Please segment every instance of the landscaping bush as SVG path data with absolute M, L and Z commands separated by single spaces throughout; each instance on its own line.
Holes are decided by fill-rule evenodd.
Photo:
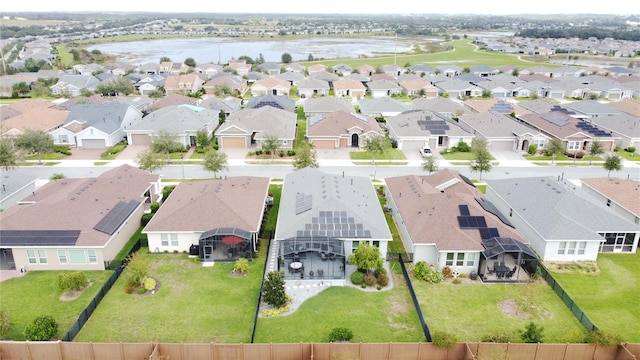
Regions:
M 533 155 L 535 155 L 537 151 L 538 145 L 536 144 L 530 144 L 528 148 L 528 154 Z
M 65 155 L 72 155 L 72 153 L 69 145 L 54 145 L 54 152 L 56 152 Z
M 542 343 L 543 337 L 543 327 L 540 327 L 532 321 L 525 326 L 525 331 L 519 330 L 520 338 L 526 343 Z
M 263 151 L 260 149 L 259 149 L 255 151 L 255 155 L 257 156 L 262 155 Z
M 386 269 L 384 267 L 380 267 L 375 270 L 374 274 L 377 278 L 380 274 L 385 274 L 386 276 L 387 272 Z
M 414 275 L 417 279 L 426 281 L 430 283 L 439 283 L 444 281 L 444 277 L 441 271 L 436 270 L 434 266 L 430 265 L 423 261 L 420 261 L 413 266 Z
M 249 261 L 245 258 L 240 258 L 234 262 L 233 272 L 244 273 L 248 272 L 249 266 Z
M 136 287 L 132 285 L 128 284 L 125 287 L 125 293 L 128 294 L 132 294 L 136 289 Z
M 204 147 L 198 146 L 197 146 L 195 150 L 196 153 L 202 154 L 206 152 L 206 149 Z
M 277 271 L 272 271 L 268 273 L 267 278 L 264 282 L 263 291 L 263 298 L 266 303 L 276 308 L 284 307 L 287 303 L 287 297 L 285 291 L 285 284 L 284 280 Z
M 171 185 L 163 187 L 162 194 L 162 200 L 165 201 L 169 196 L 174 189 L 175 189 L 176 185 Z
M 25 329 L 24 334 L 27 340 L 32 341 L 46 341 L 50 340 L 56 336 L 58 331 L 58 324 L 54 318 L 48 315 L 41 315 L 33 320 L 33 322 L 27 325 Z
M 285 152 L 284 150 L 280 150 L 278 153 L 278 156 L 282 158 L 283 157 L 285 156 Z
M 128 256 L 126 260 L 127 264 L 125 269 L 126 275 L 126 284 L 131 286 L 138 287 L 142 285 L 143 279 L 147 277 L 150 266 L 150 261 L 146 258 L 136 252 Z
M 349 341 L 353 338 L 353 334 L 351 330 L 347 328 L 341 327 L 336 327 L 338 328 L 333 328 L 329 335 L 328 340 L 330 342 L 340 342 Z
M 101 152 L 101 157 L 106 157 L 112 155 L 117 154 L 123 150 L 128 145 L 124 144 L 118 144 L 116 145 L 111 147 L 106 150 L 102 153 Z
M 360 285 L 364 283 L 364 275 L 362 272 L 356 271 L 351 274 L 351 282 L 355 285 Z
M 83 290 L 87 281 L 86 276 L 83 272 L 79 271 L 75 271 L 73 272 L 63 272 L 58 275 L 58 286 L 61 291 L 64 292 L 75 290 Z
M 137 293 L 141 295 L 146 293 L 148 291 L 143 287 L 141 287 L 137 289 Z
M 287 155 L 291 157 L 296 155 L 296 154 L 295 150 L 288 150 L 287 153 Z
M 632 146 L 631 146 L 626 149 L 627 152 L 631 153 L 631 157 L 632 155 L 633 157 L 636 150 L 636 147 Z
M 155 213 L 146 213 L 142 215 L 141 220 L 141 226 L 143 227 L 147 225 L 148 223 L 152 218 L 154 214 Z
M 383 287 L 388 285 L 389 281 L 389 279 L 388 275 L 384 273 L 380 273 L 377 277 L 377 283 L 378 285 Z
M 588 333 L 585 338 L 585 341 L 590 344 L 594 344 L 606 346 L 614 346 L 623 343 L 623 340 L 617 335 L 608 333 L 601 330 L 597 330 Z
M 152 214 L 153 214 L 157 212 L 160 206 L 161 205 L 157 202 L 152 202 L 150 205 L 150 209 Z
M 157 284 L 157 281 L 154 279 L 150 277 L 146 277 L 143 281 L 143 286 L 146 291 L 153 291 L 155 288 Z
M 8 333 L 10 329 L 12 324 L 11 323 L 9 313 L 5 310 L 0 310 L 0 339 L 4 339 Z
M 457 337 L 455 335 L 439 331 L 433 333 L 432 342 L 436 347 L 444 349 L 452 349 L 458 341 Z
M 371 286 L 375 285 L 377 280 L 375 276 L 373 275 L 366 275 L 364 278 L 364 284 L 368 285 L 366 286 Z
M 471 150 L 471 149 L 470 145 L 465 142 L 461 141 L 460 141 L 456 147 L 457 151 L 462 152 L 470 152 Z
M 510 336 L 504 333 L 493 333 L 495 334 L 490 334 L 485 336 L 481 338 L 481 342 L 503 343 L 507 343 L 511 342 Z
M 442 274 L 445 279 L 453 277 L 453 272 L 449 266 L 445 266 L 442 270 Z

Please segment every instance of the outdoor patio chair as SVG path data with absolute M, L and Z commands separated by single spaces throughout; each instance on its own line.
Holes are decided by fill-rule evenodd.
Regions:
M 495 270 L 491 269 L 488 265 L 487 267 L 487 271 L 489 275 L 491 275 L 495 274 Z

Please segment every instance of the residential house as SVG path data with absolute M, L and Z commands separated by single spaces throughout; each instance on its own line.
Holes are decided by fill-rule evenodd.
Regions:
M 242 107 L 242 99 L 237 98 L 232 96 L 228 96 L 223 98 L 219 98 L 214 96 L 210 96 L 203 100 L 198 106 L 218 111 L 222 114 L 224 114 L 224 118 L 228 117 L 232 113 L 241 109 Z
M 58 78 L 58 82 L 54 85 L 50 87 L 52 95 L 73 97 L 81 95 L 81 91 L 84 90 L 93 91 L 100 81 L 94 75 L 75 75 L 65 74 L 67 75 L 62 75 Z
M 486 65 L 478 65 L 470 67 L 470 73 L 480 77 L 488 77 L 493 76 L 499 74 L 499 70 Z
M 399 95 L 402 90 L 400 86 L 395 81 L 381 80 L 375 80 L 367 83 L 368 91 L 374 98 L 389 97 L 395 95 Z
M 381 98 L 367 99 L 360 99 L 358 102 L 359 109 L 362 114 L 373 117 L 380 117 L 395 116 L 410 109 L 405 103 L 388 97 L 379 97 Z
M 142 120 L 142 112 L 131 105 L 115 102 L 109 102 L 102 104 L 79 104 L 72 107 L 62 127 L 50 132 L 55 144 L 75 146 L 85 148 L 91 148 L 104 149 L 115 145 L 125 140 L 125 130 Z
M 464 129 L 456 122 L 438 113 L 426 110 L 411 110 L 398 115 L 386 118 L 386 125 L 390 139 L 397 141 L 398 149 L 406 151 L 416 151 L 422 146 L 429 146 L 434 153 L 456 145 L 460 142 L 464 142 L 470 144 L 474 137 L 474 134 Z
M 219 128 L 216 133 L 217 140 L 220 149 L 234 148 L 241 148 L 245 149 L 262 147 L 262 142 L 269 137 L 277 137 L 279 148 L 285 150 L 293 148 L 293 143 L 296 137 L 296 120 L 297 116 L 295 112 L 284 110 L 270 106 L 265 106 L 258 108 L 246 108 L 231 114 Z
M 280 64 L 273 62 L 265 62 L 257 66 L 259 71 L 263 72 L 269 76 L 275 76 L 279 74 L 280 74 L 282 66 Z
M 352 67 L 346 64 L 342 63 L 335 65 L 332 67 L 333 73 L 343 77 L 350 75 L 353 71 Z
M 430 84 L 422 79 L 416 79 L 412 80 L 403 80 L 399 82 L 401 88 L 401 92 L 408 96 L 413 97 L 422 96 L 429 99 L 438 97 L 438 89 L 434 86 Z
M 333 87 L 334 82 L 342 78 L 335 74 L 327 71 L 318 71 L 313 73 L 309 72 L 309 78 L 317 80 L 325 81 L 330 85 L 328 86 Z
M 327 67 L 325 65 L 321 64 L 317 63 L 319 64 L 314 64 L 309 66 L 307 69 L 309 76 L 313 77 L 313 75 L 318 73 L 321 72 L 325 72 L 327 71 Z
M 166 78 L 164 86 L 166 94 L 177 94 L 186 95 L 195 93 L 203 89 L 204 80 L 196 73 L 188 73 L 190 74 L 174 75 L 170 75 Z
M 37 81 L 37 78 L 34 73 L 29 74 L 27 73 L 18 73 L 20 74 L 8 75 L 0 76 L 0 96 L 9 98 L 13 96 L 14 92 L 13 87 L 17 84 L 24 83 L 27 85 L 27 89 L 31 91 L 31 85 Z
M 622 100 L 609 103 L 607 105 L 623 112 L 629 114 L 636 116 L 640 116 L 640 103 L 638 100 L 630 99 L 622 99 Z
M 548 113 L 538 114 L 527 114 L 518 116 L 518 119 L 533 128 L 552 138 L 559 138 L 563 143 L 568 154 L 575 154 L 580 151 L 586 152 L 593 141 L 598 140 L 605 151 L 613 151 L 615 147 L 616 142 L 620 138 L 613 136 L 610 132 L 581 120 L 577 119 L 571 116 L 565 111 L 554 110 Z
M 565 103 L 560 106 L 577 114 L 573 117 L 584 119 L 589 119 L 599 117 L 605 117 L 615 115 L 621 115 L 622 111 L 611 107 L 607 105 L 594 100 L 586 100 L 582 101 L 578 101 Z
M 459 103 L 447 98 L 438 97 L 430 99 L 422 98 L 418 98 L 411 101 L 411 110 L 427 110 L 438 113 L 440 115 L 451 119 L 455 119 L 464 114 L 469 112 L 466 108 Z
M 640 194 L 640 182 L 632 179 L 610 178 L 580 178 L 582 190 L 591 196 L 599 203 L 604 204 L 622 217 L 636 224 L 640 225 L 640 201 L 638 201 Z M 619 247 L 624 246 L 624 242 L 620 241 L 619 243 L 607 244 Z
M 104 172 L 101 176 L 86 178 L 67 178 L 49 182 L 24 199 L 19 206 L 10 207 L 0 213 L 0 247 L 4 256 L 0 257 L 0 268 L 18 270 L 24 272 L 40 270 L 105 270 L 139 228 L 142 215 L 151 202 L 157 201 L 160 193 L 160 176 L 141 170 L 129 165 L 122 165 Z
M 205 78 L 210 78 L 218 74 L 223 72 L 223 66 L 221 65 L 210 63 L 203 63 L 201 64 L 197 64 L 197 65 L 194 70 L 197 73 L 205 75 Z
M 528 110 L 519 106 L 521 102 L 509 101 L 504 99 L 491 98 L 487 99 L 469 99 L 463 102 L 465 107 L 473 112 L 483 113 L 482 112 L 492 111 L 507 115 L 515 114 L 516 116 L 531 113 Z
M 243 74 L 243 78 L 247 80 L 245 81 L 249 84 L 252 84 L 259 80 L 261 80 L 269 77 L 271 76 L 264 73 L 255 71 L 250 71 L 248 74 L 244 75 Z
M 553 73 L 553 70 L 547 67 L 543 66 L 535 66 L 533 67 L 524 69 L 519 72 L 519 76 L 526 75 L 541 75 L 546 77 L 551 78 Z
M 268 106 L 292 112 L 296 112 L 296 107 L 295 100 L 287 96 L 281 96 L 269 94 L 266 95 L 254 97 L 248 100 L 245 104 L 245 108 L 258 108 Z
M 328 96 L 330 88 L 329 83 L 326 81 L 317 79 L 307 78 L 307 79 L 300 81 L 298 85 L 298 95 L 302 98 L 310 98 L 320 96 Z
M 273 270 L 284 270 L 284 279 L 306 279 L 310 270 L 314 270 L 323 280 L 340 287 L 345 284 L 347 269 L 346 259 L 360 244 L 365 242 L 378 248 L 382 259 L 387 258 L 388 244 L 392 239 L 391 233 L 388 227 L 374 187 L 368 177 L 335 175 L 325 173 L 317 169 L 308 167 L 285 175 L 278 215 L 279 219 L 271 246 L 278 253 L 278 268 Z
M 454 65 L 440 65 L 436 67 L 436 72 L 450 78 L 461 75 L 463 73 L 463 69 L 461 67 Z
M 303 81 L 305 81 L 305 78 L 303 74 L 295 72 L 284 72 L 275 76 L 277 77 L 275 78 L 286 81 L 292 86 L 299 86 L 299 84 Z
M 304 75 L 306 69 L 304 65 L 297 63 L 288 63 L 284 65 L 284 70 L 287 72 L 299 73 Z
M 412 263 L 425 262 L 440 271 L 446 267 L 460 274 L 466 274 L 472 277 L 479 274 L 484 281 L 499 282 L 529 281 L 529 274 L 535 273 L 537 265 L 537 256 L 527 245 L 526 240 L 503 213 L 497 211 L 469 179 L 450 169 L 444 169 L 429 175 L 409 175 L 386 178 L 386 197 L 390 212 L 393 216 L 405 248 L 412 256 Z M 501 276 L 492 272 L 493 265 L 500 261 L 509 267 L 509 271 Z
M 0 136 L 15 137 L 21 135 L 26 130 L 38 130 L 49 133 L 63 125 L 68 115 L 67 111 L 56 108 L 52 102 L 39 99 L 25 99 L 1 107 Z
M 251 260 L 257 250 L 260 230 L 265 212 L 270 178 L 247 176 L 240 176 L 221 179 L 179 183 L 142 231 L 143 235 L 147 233 L 149 249 L 152 253 L 167 252 L 187 252 L 191 255 L 196 255 L 204 264 L 211 264 L 215 261 L 234 261 L 241 257 Z
M 305 117 L 308 118 L 319 115 L 330 113 L 337 111 L 355 112 L 353 104 L 350 100 L 342 98 L 330 97 L 320 97 L 318 98 L 309 98 L 305 100 L 304 105 L 304 109 Z
M 175 140 L 185 147 L 196 146 L 197 132 L 203 129 L 211 139 L 213 132 L 219 123 L 219 111 L 196 106 L 183 104 L 164 107 L 154 111 L 147 115 L 139 122 L 129 127 L 125 130 L 127 143 L 131 145 L 150 145 L 161 130 L 165 131 L 177 137 Z
M 388 64 L 386 65 L 382 65 L 381 68 L 382 72 L 390 76 L 394 79 L 398 79 L 396 78 L 405 72 L 404 68 L 394 64 Z
M 569 181 L 552 177 L 530 177 L 528 178 L 513 178 L 498 180 L 487 180 L 486 196 L 501 213 L 508 214 L 508 218 L 525 237 L 542 260 L 547 261 L 596 261 L 599 252 L 614 252 L 635 253 L 640 235 L 640 226 L 622 217 L 604 204 L 595 202 Z
M 77 64 L 72 67 L 72 69 L 75 74 L 84 75 L 95 75 L 95 74 L 104 72 L 105 68 L 105 67 L 99 64 L 93 63 L 89 63 L 91 64 Z
M 307 118 L 307 140 L 319 149 L 354 148 L 364 148 L 366 137 L 377 135 L 384 136 L 384 133 L 377 122 L 374 118 L 353 112 L 341 111 L 336 111 L 330 113 L 315 115 Z
M 186 104 L 191 105 L 197 105 L 198 99 L 178 94 L 168 94 L 155 102 L 151 107 L 151 111 L 163 108 L 169 106 Z
M 605 132 L 611 133 L 613 137 L 617 138 L 616 145 L 624 149 L 631 147 L 640 147 L 640 116 L 636 116 L 627 114 L 615 115 L 602 117 L 590 118 L 585 121 L 587 123 L 601 129 Z
M 252 65 L 251 64 L 247 64 L 245 60 L 234 60 L 229 62 L 229 64 L 224 68 L 227 70 L 241 77 L 248 74 L 251 70 L 252 69 Z
M 354 101 L 364 98 L 367 88 L 360 82 L 350 79 L 341 78 L 333 82 L 334 93 L 336 97 L 345 97 L 350 98 Z
M 476 138 L 484 139 L 486 140 L 490 151 L 504 151 L 527 152 L 530 145 L 536 144 L 538 149 L 543 149 L 550 139 L 550 137 L 540 132 L 528 127 L 507 115 L 493 111 L 466 114 L 461 116 L 458 121 L 460 125 L 475 134 Z
M 148 63 L 142 64 L 137 68 L 137 72 L 144 74 L 151 75 L 155 75 L 160 73 L 160 64 L 149 62 Z
M 247 81 L 240 76 L 226 73 L 220 73 L 213 76 L 203 85 L 203 89 L 210 94 L 214 94 L 218 92 L 218 88 L 223 88 L 227 87 L 231 92 L 237 92 L 238 96 L 243 96 L 248 89 Z
M 457 99 L 461 99 L 469 97 L 478 97 L 482 96 L 483 90 L 479 87 L 468 82 L 457 79 L 452 80 L 439 82 L 434 84 L 439 90 L 439 94 L 442 96 L 447 96 L 451 98 Z
M 279 79 L 275 77 L 269 77 L 256 81 L 251 87 L 251 93 L 253 97 L 267 95 L 288 96 L 291 88 L 291 84 L 288 81 Z
M 435 69 L 425 64 L 417 64 L 409 67 L 408 70 L 412 73 L 416 74 L 422 77 L 426 76 L 430 76 L 435 74 Z
M 364 65 L 361 65 L 356 68 L 356 72 L 361 75 L 366 77 L 370 77 L 374 74 L 376 73 L 376 69 L 372 65 L 366 64 L 362 64 Z
M 149 75 L 142 78 L 135 82 L 133 86 L 142 95 L 149 95 L 157 91 L 165 86 L 166 79 L 167 79 L 165 75 L 156 74 L 158 75 Z

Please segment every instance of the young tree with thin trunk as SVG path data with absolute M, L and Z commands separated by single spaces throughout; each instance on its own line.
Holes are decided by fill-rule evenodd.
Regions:
M 550 164 L 554 164 L 555 160 L 557 154 L 564 152 L 565 148 L 561 140 L 557 138 L 551 139 L 543 151 L 547 156 L 551 156 L 552 158 L 552 163 Z
M 492 166 L 491 161 L 492 157 L 488 149 L 488 145 L 485 139 L 473 139 L 471 146 L 471 151 L 474 155 L 475 159 L 471 161 L 470 167 L 472 171 L 478 171 L 480 175 L 479 179 L 482 180 L 482 173 L 491 171 Z
M 54 148 L 52 137 L 44 131 L 29 129 L 16 137 L 15 144 L 18 148 L 23 150 L 28 153 L 33 153 L 37 154 L 39 163 L 42 163 L 40 154 L 52 152 Z
M 307 167 L 316 168 L 320 167 L 317 161 L 316 152 L 311 143 L 303 143 L 303 145 L 299 148 L 294 157 L 293 164 L 294 170 L 299 170 Z
M 588 152 L 590 156 L 589 165 L 591 165 L 593 157 L 597 156 L 604 153 L 604 150 L 602 145 L 600 141 L 598 140 L 594 140 L 589 147 Z
M 365 150 L 371 154 L 374 165 L 375 163 L 376 155 L 383 155 L 389 146 L 389 143 L 385 136 L 377 134 L 374 135 L 366 136 L 365 139 L 365 147 L 364 145 Z
M 140 169 L 152 172 L 160 169 L 166 165 L 166 161 L 162 155 L 155 152 L 150 149 L 147 149 L 137 154 L 136 161 Z
M 274 135 L 266 135 L 265 139 L 262 141 L 262 145 L 261 146 L 263 151 L 271 154 L 271 162 L 273 162 L 277 151 L 278 151 L 279 147 L 280 146 L 278 137 Z
M 433 172 L 438 171 L 438 160 L 433 156 L 429 156 L 422 164 L 422 169 L 429 172 L 429 176 Z
M 214 173 L 214 178 L 217 178 L 217 173 L 223 170 L 228 169 L 228 158 L 226 154 L 218 151 L 214 149 L 211 149 L 206 152 L 203 157 L 203 166 L 205 170 L 209 171 Z
M 0 167 L 4 169 L 4 170 L 8 170 L 16 167 L 21 160 L 20 154 L 18 150 L 11 139 L 4 137 L 0 137 Z
M 620 171 L 622 168 L 622 158 L 617 154 L 611 154 L 613 155 L 608 155 L 605 157 L 605 161 L 603 165 L 603 166 L 607 171 L 608 169 L 608 179 L 610 176 L 611 170 Z
M 170 160 L 170 153 L 184 150 L 183 145 L 178 142 L 178 136 L 175 134 L 161 128 L 154 137 L 151 146 L 152 151 L 161 154 L 166 154 L 168 163 Z

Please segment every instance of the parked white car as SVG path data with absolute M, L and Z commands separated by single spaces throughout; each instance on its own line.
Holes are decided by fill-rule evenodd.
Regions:
M 430 147 L 426 146 L 421 146 L 419 149 L 419 151 L 422 157 L 424 158 L 433 156 L 433 154 Z

